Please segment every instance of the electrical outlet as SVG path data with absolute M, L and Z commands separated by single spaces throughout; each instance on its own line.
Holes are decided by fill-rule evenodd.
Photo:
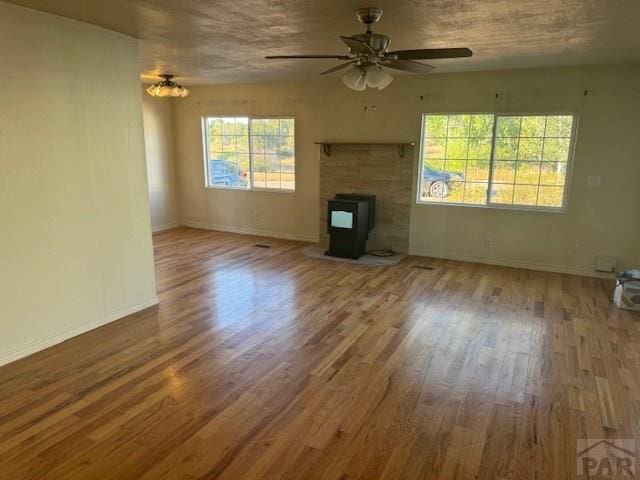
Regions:
M 601 185 L 601 177 L 599 176 L 588 176 L 587 181 L 587 185 L 593 187 L 600 187 Z
M 485 248 L 493 248 L 494 246 L 494 239 L 491 237 L 485 237 L 484 242 Z

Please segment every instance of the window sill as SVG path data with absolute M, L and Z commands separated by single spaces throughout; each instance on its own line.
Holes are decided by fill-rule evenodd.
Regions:
M 204 189 L 213 190 L 231 191 L 246 192 L 257 192 L 278 193 L 291 194 L 296 192 L 296 189 L 285 189 L 263 188 L 240 187 L 218 186 L 214 186 L 206 185 Z
M 435 206 L 439 207 L 444 206 L 470 208 L 483 209 L 500 210 L 517 211 L 541 213 L 564 214 L 568 211 L 566 207 L 543 207 L 531 206 L 531 207 L 516 205 L 488 204 L 470 204 L 447 202 L 433 202 L 417 200 L 415 205 L 422 206 Z

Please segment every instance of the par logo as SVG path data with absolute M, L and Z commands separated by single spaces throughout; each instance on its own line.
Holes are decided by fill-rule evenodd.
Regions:
M 578 477 L 596 477 L 600 479 L 636 479 L 636 449 L 635 440 L 631 439 L 577 439 L 577 471 Z

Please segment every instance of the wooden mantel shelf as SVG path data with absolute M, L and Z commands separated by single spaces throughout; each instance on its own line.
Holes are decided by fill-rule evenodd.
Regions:
M 324 154 L 331 157 L 331 149 L 332 145 L 370 145 L 377 146 L 394 145 L 398 147 L 398 152 L 400 157 L 404 159 L 405 147 L 408 146 L 414 146 L 417 144 L 414 142 L 361 142 L 353 141 L 355 142 L 345 141 L 326 141 L 322 142 L 315 142 L 315 144 L 322 146 Z

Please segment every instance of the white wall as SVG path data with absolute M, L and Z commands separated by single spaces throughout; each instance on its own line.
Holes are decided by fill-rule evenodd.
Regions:
M 635 265 L 639 257 L 637 239 L 640 232 L 640 202 L 637 197 L 640 174 L 640 64 L 627 65 L 560 68 L 397 77 L 390 87 L 382 91 L 355 92 L 345 88 L 337 78 L 292 83 L 193 87 L 190 97 L 174 103 L 174 115 L 180 196 L 184 222 L 191 225 L 242 231 L 253 231 L 285 237 L 313 240 L 318 237 L 319 193 L 319 151 L 313 142 L 331 140 L 372 141 L 418 141 L 420 136 L 420 117 L 422 112 L 467 112 L 490 111 L 515 112 L 578 111 L 580 118 L 572 183 L 567 212 L 562 214 L 445 206 L 416 205 L 412 206 L 410 248 L 415 253 L 590 274 L 595 254 L 607 254 L 621 257 L 621 266 Z M 294 115 L 297 120 L 297 191 L 290 194 L 204 189 L 200 117 L 208 115 Z M 602 176 L 602 187 L 588 187 L 585 180 L 590 175 Z M 493 239 L 494 247 L 489 249 L 484 246 L 487 235 Z M 414 171 L 417 176 L 417 148 Z
M 137 44 L 134 39 L 88 25 L 0 2 L 0 55 L 3 71 L 0 93 L 0 310 L 0 365 L 132 312 L 156 303 L 138 68 Z
M 189 96 L 174 103 L 174 130 L 176 134 L 176 153 L 183 224 L 198 227 L 257 233 L 272 236 L 311 241 L 317 241 L 319 189 L 318 148 L 312 143 L 320 138 L 326 113 L 322 108 L 322 95 L 315 95 L 317 85 L 310 82 L 296 84 L 266 84 L 192 88 Z M 284 193 L 206 189 L 204 185 L 201 119 L 202 115 L 272 115 L 296 118 L 296 191 Z
M 177 101 L 169 98 L 157 98 L 149 96 L 146 92 L 144 85 L 142 93 L 146 160 L 152 227 L 153 231 L 160 231 L 175 227 L 180 225 L 180 214 L 177 190 L 177 181 L 175 165 L 175 154 L 172 109 L 172 102 Z
M 579 118 L 576 147 L 567 214 L 488 209 L 414 206 L 412 214 L 411 251 L 420 254 L 577 273 L 591 273 L 595 255 L 603 254 L 621 257 L 620 266 L 635 266 L 640 246 L 637 239 L 640 234 L 640 202 L 637 197 L 640 172 L 640 64 L 623 66 L 570 68 L 564 69 L 478 74 L 467 79 L 459 75 L 433 83 L 425 100 L 433 110 L 492 110 L 512 112 L 577 111 Z M 589 175 L 601 176 L 601 187 L 586 186 Z M 489 249 L 484 245 L 488 236 L 494 241 Z M 490 94 L 499 91 L 499 99 Z M 452 90 L 461 93 L 453 96 Z

